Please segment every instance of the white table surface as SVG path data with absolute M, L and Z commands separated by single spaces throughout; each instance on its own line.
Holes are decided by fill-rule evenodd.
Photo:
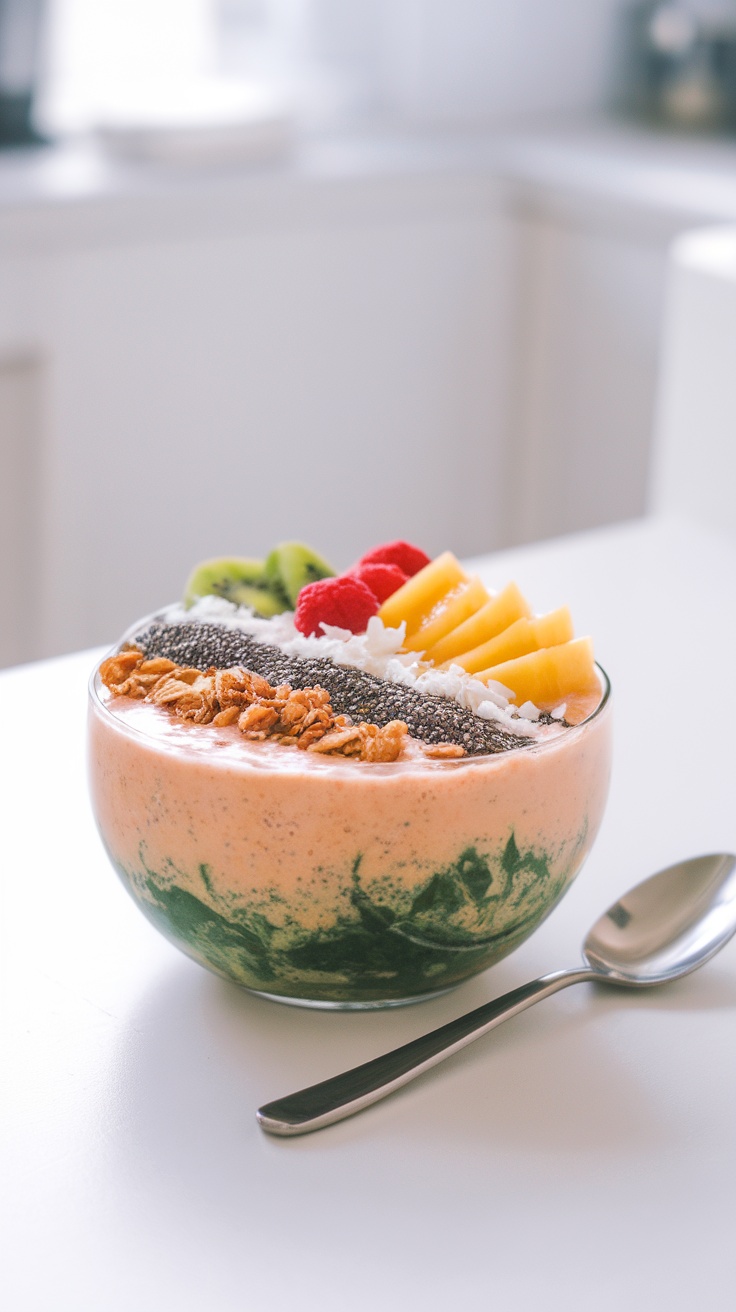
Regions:
M 620 527 L 486 559 L 483 572 L 497 586 L 514 575 L 538 610 L 569 601 L 580 632 L 591 631 L 616 690 L 615 774 L 603 829 L 581 877 L 552 917 L 512 957 L 440 1000 L 381 1014 L 313 1013 L 260 1000 L 209 974 L 172 947 L 145 921 L 107 865 L 86 798 L 84 752 L 85 679 L 97 652 L 9 671 L 0 677 L 2 926 L 8 1024 L 2 1063 L 11 1073 L 1 1125 L 9 1140 L 2 1175 L 0 1294 L 12 1312 L 197 1311 L 495 1307 L 503 1310 L 733 1307 L 733 1235 L 736 1218 L 736 940 L 700 972 L 664 989 L 637 995 L 585 986 L 565 992 L 505 1026 L 366 1113 L 322 1132 L 294 1140 L 269 1139 L 255 1125 L 256 1105 L 376 1055 L 539 973 L 576 963 L 584 930 L 619 893 L 650 872 L 682 856 L 736 847 L 736 766 L 733 676 L 736 647 L 736 548 L 702 530 L 665 521 Z

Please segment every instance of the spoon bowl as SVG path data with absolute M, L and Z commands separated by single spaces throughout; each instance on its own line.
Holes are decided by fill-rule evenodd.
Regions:
M 736 858 L 729 854 L 715 854 L 686 860 L 654 874 L 621 897 L 590 929 L 583 946 L 583 956 L 589 968 L 608 982 L 636 986 L 657 985 L 691 972 L 717 953 L 736 931 Z
M 721 853 L 685 860 L 654 874 L 622 896 L 591 928 L 582 947 L 585 966 L 546 975 L 480 1007 L 423 1036 L 354 1069 L 261 1107 L 256 1114 L 261 1127 L 270 1133 L 288 1137 L 316 1130 L 364 1109 L 544 997 L 577 982 L 594 982 L 636 987 L 648 987 L 664 983 L 692 972 L 716 954 L 736 932 L 736 855 Z

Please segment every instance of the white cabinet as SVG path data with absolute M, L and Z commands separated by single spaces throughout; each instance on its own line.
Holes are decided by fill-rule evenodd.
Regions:
M 508 253 L 513 233 L 490 179 L 476 176 L 404 177 L 363 182 L 246 180 L 243 186 L 137 200 L 132 221 L 123 199 L 97 217 L 88 208 L 60 220 L 39 260 L 35 331 L 42 346 L 42 366 L 34 377 L 43 401 L 44 482 L 37 484 L 35 514 L 44 526 L 39 586 L 14 602 L 24 637 L 4 658 L 49 654 L 114 639 L 133 619 L 179 596 L 193 562 L 217 554 L 263 555 L 277 541 L 293 537 L 311 542 L 341 569 L 378 541 L 407 536 L 435 553 L 449 545 L 466 556 L 503 544 L 505 458 L 512 262 Z
M 694 226 L 736 221 L 736 147 L 732 141 L 681 139 L 600 120 L 519 135 L 510 142 L 496 172 L 507 181 L 518 246 L 512 422 L 508 437 L 511 454 L 509 540 L 517 543 L 639 516 L 651 503 L 653 425 L 665 300 L 668 252 L 675 237 Z
M 576 225 L 556 217 L 520 216 L 517 230 L 520 245 L 513 448 L 515 455 L 515 516 L 508 526 L 509 540 L 518 543 L 636 517 L 646 510 L 654 398 L 666 263 L 666 245 L 629 234 L 612 233 L 592 223 Z
M 41 515 L 42 476 L 40 442 L 41 428 L 41 371 L 38 361 L 20 354 L 4 357 L 0 353 L 0 562 L 0 667 L 34 657 L 41 648 L 37 626 L 40 617 L 39 594 L 43 552 Z
M 656 425 L 653 500 L 656 510 L 687 516 L 736 539 L 736 235 L 736 226 L 691 232 L 674 243 L 670 261 Z M 736 577 L 729 597 L 724 599 L 727 606 L 736 600 Z
M 178 596 L 192 562 L 215 553 L 261 554 L 283 537 L 310 540 L 341 569 L 378 540 L 406 535 L 434 553 L 449 545 L 462 556 L 633 517 L 646 508 L 667 249 L 678 231 L 736 214 L 735 147 L 695 148 L 601 127 L 575 133 L 315 142 L 282 166 L 227 175 L 112 166 L 99 157 L 61 153 L 28 166 L 3 160 L 0 170 L 0 503 L 3 555 L 23 566 L 3 581 L 1 663 L 112 640 L 131 619 Z

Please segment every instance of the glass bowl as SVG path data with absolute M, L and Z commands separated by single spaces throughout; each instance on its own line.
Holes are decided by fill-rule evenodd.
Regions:
M 203 965 L 253 991 L 285 1002 L 323 1007 L 364 1008 L 398 1005 L 434 995 L 491 966 L 523 942 L 555 906 L 579 871 L 600 827 L 608 790 L 611 756 L 611 703 L 609 679 L 598 666 L 602 695 L 596 710 L 580 724 L 537 744 L 493 755 L 452 760 L 410 760 L 376 764 L 309 753 L 273 744 L 246 742 L 236 729 L 184 723 L 145 703 L 110 698 L 95 672 L 89 690 L 89 774 L 94 815 L 112 864 L 144 914 L 174 944 Z

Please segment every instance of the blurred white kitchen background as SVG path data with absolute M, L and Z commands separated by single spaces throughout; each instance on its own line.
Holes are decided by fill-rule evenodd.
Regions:
M 343 569 L 374 543 L 399 536 L 465 556 L 639 516 L 663 496 L 659 432 L 676 426 L 680 485 L 703 439 L 734 448 L 736 416 L 704 376 L 712 416 L 701 433 L 696 385 L 676 393 L 692 356 L 715 357 L 726 390 L 736 372 L 736 311 L 702 328 L 705 301 L 677 284 L 678 261 L 714 263 L 707 238 L 682 238 L 691 230 L 736 224 L 736 3 L 718 0 L 666 4 L 594 0 L 0 0 L 0 666 L 114 640 L 133 619 L 179 596 L 192 563 L 215 554 L 261 555 L 283 538 L 304 539 Z M 721 231 L 722 267 L 736 297 L 736 255 Z M 697 315 L 682 333 L 671 316 Z

